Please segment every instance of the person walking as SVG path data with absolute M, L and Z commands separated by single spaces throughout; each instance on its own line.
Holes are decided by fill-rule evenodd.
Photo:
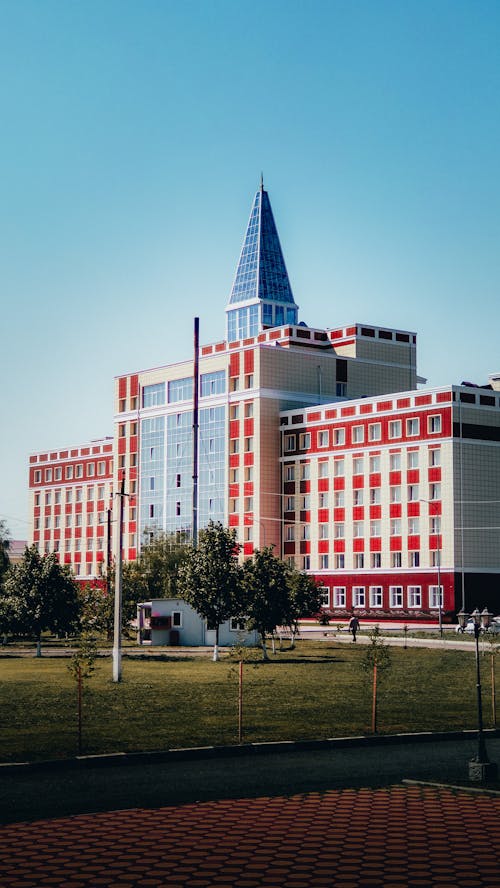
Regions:
M 352 634 L 353 638 L 353 642 L 356 642 L 356 635 L 360 627 L 359 619 L 353 614 L 350 619 L 348 629 Z

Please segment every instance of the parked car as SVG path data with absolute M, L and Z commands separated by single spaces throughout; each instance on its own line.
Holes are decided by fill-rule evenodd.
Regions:
M 456 633 L 465 633 L 469 634 L 474 635 L 474 619 L 469 619 L 463 629 L 460 625 L 456 626 Z M 500 634 L 500 617 L 495 617 L 497 618 L 492 619 L 490 625 L 486 631 L 489 634 Z M 481 628 L 481 632 L 484 634 L 485 630 Z

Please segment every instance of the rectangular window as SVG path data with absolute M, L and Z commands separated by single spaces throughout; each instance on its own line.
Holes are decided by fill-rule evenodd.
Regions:
M 182 628 L 182 611 L 172 611 L 171 617 L 172 619 L 172 627 L 178 628 Z
M 376 473 L 380 472 L 381 462 L 379 455 L 374 455 L 369 457 L 369 473 Z
M 439 534 L 441 531 L 441 520 L 440 516 L 433 516 L 429 519 L 430 527 L 430 531 L 429 529 L 430 534 Z
M 226 374 L 224 370 L 201 374 L 200 381 L 200 397 L 205 397 L 222 394 L 226 391 Z
M 329 496 L 327 492 L 322 492 L 318 494 L 318 505 L 319 509 L 328 508 L 329 500 Z
M 72 489 L 67 489 L 66 492 L 66 503 L 71 503 L 73 498 L 73 493 Z
M 318 533 L 319 538 L 324 540 L 329 538 L 329 525 L 325 523 L 321 523 L 323 524 L 319 524 L 319 535 Z
M 245 443 L 245 452 L 252 452 L 253 450 L 253 437 L 248 437 L 244 439 Z
M 352 430 L 352 442 L 356 444 L 363 443 L 364 439 L 364 426 L 354 426 Z
M 409 470 L 418 468 L 419 464 L 419 455 L 418 451 L 414 450 L 407 453 L 407 467 Z
M 168 403 L 175 403 L 192 399 L 193 395 L 193 377 L 186 377 L 168 382 Z
M 55 504 L 57 505 L 61 503 L 61 490 L 56 490 L 54 495 L 55 499 Z
M 306 494 L 308 495 L 304 495 L 301 499 L 301 507 L 300 505 L 301 510 L 306 510 L 307 512 L 310 508 L 310 495 Z
M 390 489 L 390 503 L 401 503 L 401 486 L 391 486 Z
M 406 433 L 408 437 L 417 436 L 420 430 L 420 423 L 419 418 L 411 418 L 406 420 Z
M 320 430 L 318 433 L 318 447 L 327 447 L 329 444 L 329 434 L 328 430 Z
M 92 462 L 87 464 L 87 477 L 93 477 L 95 473 L 95 464 L 96 463 Z
M 106 467 L 106 463 L 103 461 L 99 461 L 98 464 L 98 475 L 102 476 L 103 475 L 105 474 Z
M 249 512 L 253 511 L 253 497 L 246 497 L 244 501 L 244 510 L 245 512 Z
M 409 566 L 412 568 L 418 568 L 420 565 L 420 551 L 409 551 Z
M 91 503 L 94 499 L 94 490 L 93 486 L 89 485 L 87 489 L 87 500 Z
M 285 439 L 284 446 L 285 452 L 289 452 L 295 450 L 296 442 L 296 436 L 288 434 L 289 435 L 285 435 Z
M 285 505 L 286 511 L 294 511 L 295 507 L 295 497 L 293 496 L 287 496 L 286 499 Z
M 401 453 L 391 453 L 390 456 L 390 471 L 401 471 Z
M 239 405 L 237 404 L 235 405 L 231 405 L 230 410 L 230 419 L 233 420 L 238 419 L 239 415 Z
M 45 503 L 46 505 L 50 505 L 51 503 L 51 491 L 49 491 L 45 493 Z
M 239 453 L 239 439 L 235 438 L 230 440 L 230 452 L 231 454 L 235 454 Z M 181 444 L 177 444 L 177 447 L 180 448 Z
M 364 457 L 353 457 L 353 474 L 357 475 L 358 474 L 363 474 L 364 470 Z
M 321 570 L 327 570 L 329 565 L 329 558 L 328 554 L 320 554 L 319 559 L 319 566 Z
M 429 450 L 429 467 L 436 467 L 441 465 L 441 450 L 438 448 L 433 448 Z
M 373 552 L 375 553 L 371 553 L 371 568 L 376 569 L 382 568 L 381 567 L 381 553 L 379 552 Z
M 339 428 L 334 430 L 334 445 L 344 445 L 345 441 L 345 428 Z
M 323 478 L 328 477 L 328 462 L 326 461 L 320 461 L 318 465 L 318 476 L 319 478 Z
M 381 438 L 381 423 L 372 423 L 374 424 L 369 424 L 368 429 L 368 435 L 369 441 L 379 441 Z
M 285 466 L 285 478 L 287 482 L 290 482 L 295 480 L 295 466 L 291 464 Z
M 392 568 L 401 568 L 402 566 L 402 552 L 399 552 L 395 551 L 391 553 L 391 564 Z
M 408 535 L 419 535 L 419 517 L 410 517 L 408 520 Z
M 302 463 L 300 466 L 300 480 L 309 480 L 310 478 L 310 463 Z
M 73 466 L 71 465 L 67 465 L 65 471 L 65 477 L 68 481 L 69 480 L 73 479 Z
M 320 603 L 321 607 L 330 607 L 330 596 L 328 587 L 321 586 L 317 588 L 320 596 Z
M 340 477 L 344 476 L 344 459 L 343 458 L 339 459 L 334 459 L 334 477 Z
M 75 526 L 77 527 L 81 527 L 82 525 L 82 515 L 81 513 L 77 513 L 75 516 Z
M 432 609 L 438 609 L 443 607 L 443 586 L 429 586 L 429 607 Z
M 345 535 L 345 526 L 343 522 L 339 522 L 341 523 L 335 523 L 334 526 L 334 538 L 337 539 L 343 539 Z
M 311 445 L 311 437 L 310 433 L 304 433 L 299 435 L 299 447 L 301 450 L 310 449 Z
M 407 591 L 407 599 L 409 608 L 421 608 L 421 586 L 408 586 Z
M 82 488 L 78 488 L 76 491 L 76 495 L 75 496 L 76 502 L 82 502 L 83 496 L 83 492 Z
M 244 406 L 244 414 L 246 418 L 250 418 L 253 417 L 254 413 L 254 406 L 253 401 L 249 401 L 251 402 L 246 402 Z
M 436 434 L 441 432 L 441 415 L 433 415 L 428 417 L 428 432 L 431 434 Z
M 62 478 L 62 471 L 61 467 L 56 467 L 55 470 L 55 479 L 56 481 L 60 481 Z
M 370 593 L 370 606 L 374 608 L 382 608 L 382 587 L 378 586 L 371 586 L 369 591 Z
M 429 497 L 431 501 L 437 500 L 441 500 L 441 483 L 433 483 L 429 485 Z
M 353 504 L 355 507 L 362 506 L 363 504 L 363 497 L 364 493 L 363 489 L 355 489 L 353 492 Z
M 353 524 L 353 537 L 358 539 L 363 538 L 364 534 L 364 521 L 355 521 Z
M 343 570 L 345 567 L 345 556 L 343 553 L 339 553 L 335 555 L 335 569 L 339 570 Z
M 88 527 L 92 527 L 93 526 L 93 522 L 94 516 L 92 512 L 88 512 L 90 513 L 87 513 L 87 525 Z
M 287 525 L 285 529 L 285 535 L 286 541 L 290 542 L 295 540 L 295 526 L 293 525 Z
M 77 464 L 76 469 L 76 478 L 83 478 L 83 464 Z
M 246 620 L 243 618 L 230 618 L 230 632 L 244 632 L 246 629 Z
M 389 438 L 392 439 L 396 438 L 400 438 L 402 434 L 402 425 L 401 420 L 389 421 Z
M 380 504 L 381 500 L 381 488 L 370 488 L 370 505 L 376 505 Z
M 254 387 L 254 375 L 252 374 L 247 374 L 244 381 L 245 383 L 245 389 L 250 389 Z
M 344 507 L 345 499 L 345 494 L 343 490 L 339 491 L 335 491 L 334 496 L 334 507 L 336 508 L 340 508 Z
M 304 555 L 302 559 L 302 569 L 305 570 L 309 570 L 310 568 L 310 556 L 308 555 Z
M 47 482 L 51 482 L 52 480 L 52 470 L 51 468 L 47 468 L 46 470 L 45 468 L 45 481 Z
M 352 587 L 352 603 L 354 608 L 361 608 L 365 607 L 365 587 L 357 586 Z
M 401 518 L 394 518 L 390 520 L 390 536 L 401 536 Z
M 377 520 L 372 520 L 370 523 L 370 537 L 380 537 L 381 533 L 381 522 Z
M 346 604 L 346 587 L 334 587 L 333 591 L 334 603 L 334 608 L 345 608 Z
M 415 502 L 419 500 L 419 485 L 409 485 L 407 489 L 407 494 L 408 502 Z
M 355 569 L 359 570 L 364 569 L 364 553 L 355 553 L 354 558 L 354 565 Z
M 390 586 L 389 588 L 390 608 L 402 608 L 403 604 L 403 587 L 399 586 Z

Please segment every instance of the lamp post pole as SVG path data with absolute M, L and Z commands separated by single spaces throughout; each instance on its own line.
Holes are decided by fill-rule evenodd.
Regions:
M 477 710 L 478 729 L 477 734 L 477 756 L 469 761 L 469 780 L 476 782 L 483 782 L 496 779 L 498 769 L 496 763 L 489 762 L 483 730 L 482 696 L 481 687 L 480 662 L 479 639 L 482 628 L 485 632 L 490 624 L 490 615 L 486 607 L 481 614 L 477 608 L 471 613 L 474 623 L 476 682 Z M 463 630 L 466 626 L 469 614 L 462 610 L 458 614 L 459 623 Z

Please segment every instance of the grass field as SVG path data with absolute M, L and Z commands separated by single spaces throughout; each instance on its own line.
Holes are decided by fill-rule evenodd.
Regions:
M 237 743 L 238 728 L 238 664 L 225 658 L 217 663 L 203 659 L 137 660 L 124 658 L 122 683 L 112 683 L 110 658 L 98 660 L 95 674 L 85 683 L 83 701 L 83 751 L 87 754 Z M 321 738 L 369 733 L 371 720 L 371 682 L 360 667 L 366 648 L 332 642 L 299 641 L 294 651 L 285 650 L 271 657 L 271 663 L 262 664 L 259 651 L 244 667 L 244 742 Z M 0 704 L 3 724 L 0 739 L 0 761 L 21 761 L 68 757 L 77 753 L 77 687 L 67 668 L 68 660 L 45 657 L 0 659 Z M 477 726 L 474 651 L 464 651 L 391 648 L 392 668 L 379 679 L 379 733 L 455 730 Z M 485 726 L 492 726 L 490 655 L 483 655 L 483 703 Z M 495 663 L 497 683 L 500 662 Z

